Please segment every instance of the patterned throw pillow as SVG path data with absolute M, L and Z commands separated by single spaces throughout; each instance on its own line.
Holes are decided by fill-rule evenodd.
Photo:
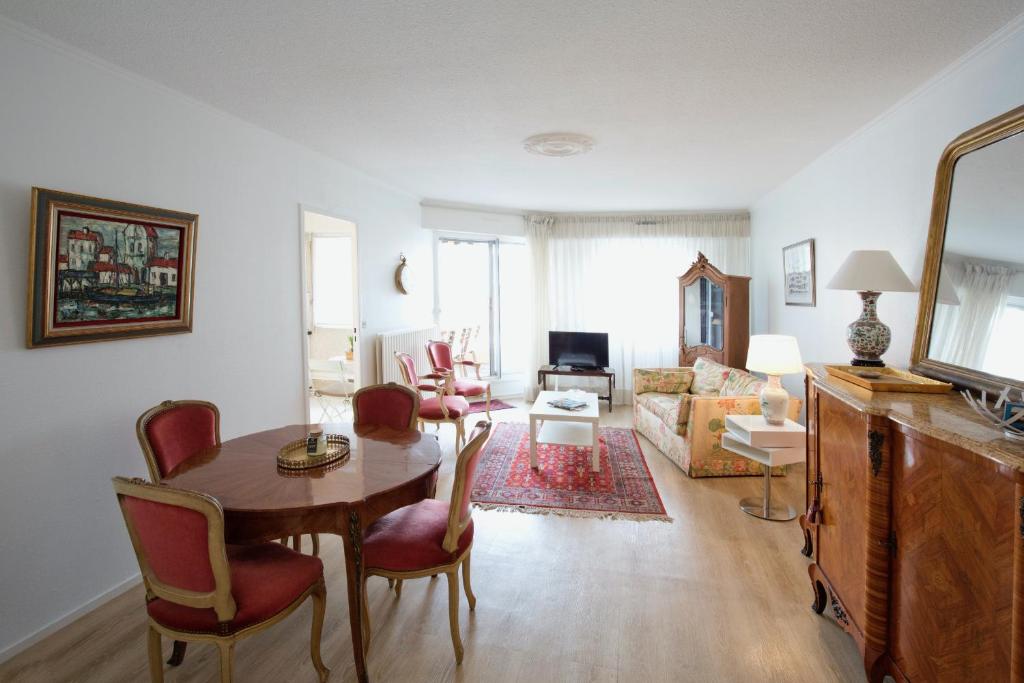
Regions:
M 671 369 L 636 369 L 634 377 L 634 392 L 638 394 L 653 392 L 673 394 L 683 394 L 688 392 L 694 378 L 694 370 L 687 368 Z
M 741 370 L 732 369 L 722 387 L 719 395 L 723 397 L 736 396 L 749 396 L 758 395 L 764 386 L 764 382 L 755 376 Z
M 722 388 L 732 369 L 704 358 L 699 358 L 695 361 L 694 368 L 695 375 L 691 388 L 691 393 L 698 395 L 718 395 Z

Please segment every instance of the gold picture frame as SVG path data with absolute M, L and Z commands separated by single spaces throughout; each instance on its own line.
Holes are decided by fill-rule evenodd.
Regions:
M 31 348 L 190 332 L 193 321 L 195 247 L 199 215 L 34 187 L 32 193 L 26 324 L 26 345 Z

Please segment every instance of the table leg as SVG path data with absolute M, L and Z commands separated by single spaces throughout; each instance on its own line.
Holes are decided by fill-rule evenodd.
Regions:
M 596 420 L 593 424 L 592 464 L 592 472 L 600 472 L 600 450 L 599 429 L 599 425 Z
M 535 416 L 530 416 L 530 462 L 531 468 L 536 469 L 539 467 L 537 453 L 537 420 Z
M 763 514 L 766 519 L 771 518 L 771 468 L 767 466 L 764 467 L 763 500 Z
M 361 683 L 368 683 L 369 679 L 366 671 L 365 654 L 362 597 L 362 570 L 363 572 L 361 549 L 363 533 L 359 513 L 353 510 L 348 512 L 348 533 L 342 535 L 345 558 L 351 637 L 357 680 Z
M 610 375 L 608 379 L 609 387 L 608 394 L 609 410 L 610 414 L 613 410 L 613 379 L 614 375 Z

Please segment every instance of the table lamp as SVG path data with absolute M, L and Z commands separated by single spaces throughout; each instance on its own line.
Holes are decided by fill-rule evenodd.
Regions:
M 784 424 L 788 409 L 789 395 L 781 385 L 781 375 L 803 372 L 803 365 L 796 338 L 784 335 L 754 335 L 750 337 L 746 364 L 747 370 L 765 373 L 768 378 L 768 382 L 761 391 L 759 397 L 762 414 L 768 424 L 775 425 Z
M 891 339 L 891 329 L 877 318 L 876 304 L 881 292 L 916 292 L 917 288 L 901 268 L 890 252 L 883 250 L 859 250 L 851 252 L 828 284 L 827 289 L 859 291 L 863 306 L 861 316 L 847 327 L 847 342 L 854 355 L 851 364 L 855 366 L 885 367 L 880 357 L 888 349 Z

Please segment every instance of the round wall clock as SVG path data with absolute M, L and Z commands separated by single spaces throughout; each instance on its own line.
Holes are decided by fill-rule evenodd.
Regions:
M 400 254 L 400 263 L 395 270 L 394 279 L 396 287 L 401 294 L 408 294 L 409 274 L 407 266 L 407 260 L 404 254 Z

